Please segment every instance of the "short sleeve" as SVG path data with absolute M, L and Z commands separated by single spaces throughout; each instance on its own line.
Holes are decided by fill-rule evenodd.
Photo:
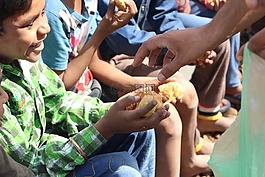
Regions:
M 67 32 L 65 28 L 63 23 L 58 16 L 56 16 L 50 12 L 48 11 L 46 12 L 50 27 L 51 27 L 51 31 L 47 34 L 47 38 L 44 41 L 44 49 L 42 53 L 42 61 L 52 69 L 55 70 L 65 70 L 67 67 L 69 56 L 70 51 L 71 53 L 71 48 L 69 42 L 69 40 L 67 36 Z

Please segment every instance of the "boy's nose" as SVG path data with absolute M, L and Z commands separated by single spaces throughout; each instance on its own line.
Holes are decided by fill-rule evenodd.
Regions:
M 39 28 L 38 32 L 39 30 L 39 33 L 44 34 L 46 34 L 50 32 L 50 28 L 49 24 L 44 22 L 43 24 L 42 22 L 42 26 Z

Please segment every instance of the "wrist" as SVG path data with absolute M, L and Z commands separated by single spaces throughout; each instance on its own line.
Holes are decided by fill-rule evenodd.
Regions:
M 94 124 L 94 126 L 103 137 L 107 140 L 115 134 L 113 130 L 112 131 L 109 125 L 110 124 L 105 121 L 105 116 L 103 116 L 98 122 Z

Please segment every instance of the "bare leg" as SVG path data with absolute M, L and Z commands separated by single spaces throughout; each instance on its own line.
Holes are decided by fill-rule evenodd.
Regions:
M 195 132 L 197 125 L 197 113 L 198 97 L 197 97 L 195 89 L 192 84 L 184 79 L 178 79 L 178 80 L 184 87 L 185 92 L 181 104 L 180 102 L 175 105 L 178 111 L 181 118 L 183 128 L 182 129 L 181 158 L 181 176 L 187 177 L 191 177 L 198 174 L 202 173 L 211 172 L 211 171 L 207 163 L 209 159 L 209 155 L 197 155 L 195 152 L 195 146 L 194 142 L 195 138 Z
M 180 169 L 180 162 L 181 144 L 181 140 L 182 124 L 179 115 L 177 111 L 173 105 L 170 105 L 170 109 L 169 110 L 171 114 L 170 117 L 169 117 L 161 122 L 158 127 L 155 128 L 157 139 L 157 144 L 156 148 L 157 153 L 156 164 L 156 177 L 179 177 Z
M 196 154 L 199 155 L 210 155 L 212 153 L 214 145 L 214 143 L 210 141 L 206 140 L 202 138 L 199 130 L 197 128 L 195 131 L 195 146 Z

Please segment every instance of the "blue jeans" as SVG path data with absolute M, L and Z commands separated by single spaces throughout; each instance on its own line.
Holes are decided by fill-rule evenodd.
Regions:
M 117 152 L 105 154 L 97 155 L 93 157 L 90 158 L 84 165 L 76 167 L 75 171 L 66 176 L 68 177 L 88 177 L 86 176 L 93 177 L 131 177 L 141 177 L 140 171 L 136 160 L 133 156 L 128 153 L 129 152 L 123 151 L 125 152 Z
M 240 45 L 240 33 L 238 33 L 230 37 L 230 50 L 231 48 L 230 55 L 230 59 L 226 77 L 226 87 L 235 87 L 239 86 L 240 82 L 241 82 L 238 74 L 239 62 L 236 58 L 236 54 L 239 49 Z M 196 3 L 196 5 L 198 5 L 197 9 L 202 11 L 197 12 L 194 14 L 192 14 L 178 13 L 178 16 L 181 20 L 186 28 L 190 28 L 202 26 L 210 22 L 211 18 L 206 17 L 207 16 L 214 15 L 211 10 L 206 9 L 206 8 L 199 3 L 191 0 L 192 5 Z M 201 17 L 201 14 L 205 15 L 205 17 Z M 205 13 L 208 12 L 206 16 Z M 198 13 L 200 16 L 197 15 Z
M 77 177 L 84 177 L 83 174 L 86 173 L 85 175 L 88 176 L 94 173 L 93 177 L 106 176 L 124 177 L 126 176 L 139 177 L 137 176 L 148 177 L 154 177 L 155 171 L 155 134 L 153 129 L 146 131 L 128 134 L 121 134 L 115 135 L 111 138 L 101 147 L 90 156 L 88 157 L 88 161 L 84 164 L 76 168 L 74 172 Z M 73 172 L 66 177 L 72 177 L 74 176 Z M 129 173 L 131 175 L 125 175 Z

